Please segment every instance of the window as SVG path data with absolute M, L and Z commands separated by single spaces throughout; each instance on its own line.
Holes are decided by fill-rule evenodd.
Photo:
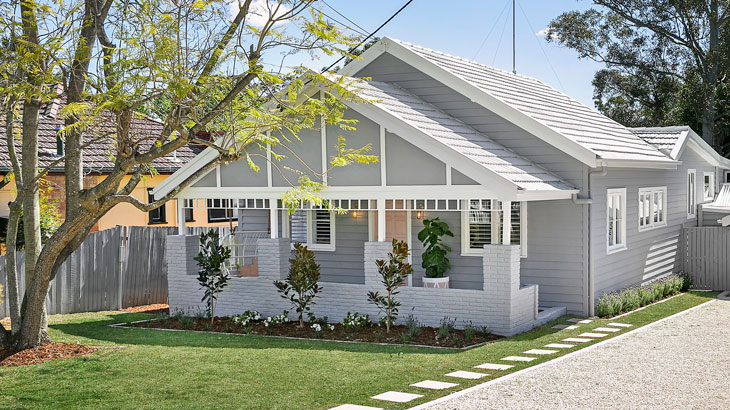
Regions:
M 689 169 L 687 179 L 687 215 L 688 219 L 696 217 L 696 169 Z
M 715 176 L 714 172 L 705 172 L 703 175 L 704 179 L 703 180 L 704 183 L 703 196 L 704 201 L 712 201 L 715 196 Z
M 334 228 L 335 224 L 335 214 L 327 210 L 321 209 L 313 210 L 297 210 L 290 217 L 290 236 L 293 243 L 301 243 L 307 246 L 310 250 L 331 251 L 335 251 L 335 232 Z
M 238 215 L 234 216 L 234 210 L 230 206 L 230 200 L 226 199 L 208 199 L 206 202 L 208 217 L 208 222 L 219 222 L 236 221 L 238 220 L 237 216 Z
M 621 250 L 626 249 L 626 188 L 610 189 L 607 192 L 607 253 L 610 254 Z
M 166 211 L 164 203 L 162 206 L 149 212 L 148 215 L 148 224 L 166 224 Z M 154 202 L 154 197 L 152 193 L 152 188 L 148 188 L 147 192 L 148 194 L 148 203 Z
M 185 218 L 185 222 L 194 222 L 194 216 L 193 209 L 191 208 L 185 208 L 184 211 Z
M 462 255 L 482 255 L 484 245 L 502 243 L 503 238 L 502 225 L 502 202 L 495 200 L 470 200 L 468 211 L 462 211 Z M 527 257 L 526 240 L 526 210 L 525 203 L 512 201 L 510 213 L 511 228 L 510 233 L 510 243 L 521 245 L 521 257 Z
M 651 188 L 643 188 L 639 189 L 639 206 L 638 210 L 639 224 L 639 231 L 649 230 L 657 227 L 666 226 L 666 215 L 667 187 L 653 187 Z

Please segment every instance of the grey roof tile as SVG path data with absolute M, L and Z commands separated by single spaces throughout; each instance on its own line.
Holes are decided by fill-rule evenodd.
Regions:
M 357 83 L 360 95 L 364 98 L 371 100 L 373 104 L 445 145 L 493 172 L 512 182 L 522 189 L 529 190 L 573 190 L 574 186 L 527 159 L 506 148 L 488 137 L 407 91 L 393 84 L 370 81 Z
M 466 81 L 484 92 L 537 121 L 593 152 L 602 159 L 656 161 L 669 161 L 668 157 L 650 144 L 638 137 L 627 128 L 538 80 L 490 67 L 471 61 L 397 40 L 393 40 L 425 59 L 456 76 Z

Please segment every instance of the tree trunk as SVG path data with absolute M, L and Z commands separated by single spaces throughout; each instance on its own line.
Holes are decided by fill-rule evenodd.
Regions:
M 5 269 L 7 281 L 7 298 L 6 302 L 10 310 L 11 326 L 12 335 L 16 335 L 19 332 L 22 326 L 20 311 L 20 303 L 16 254 L 16 248 L 18 225 L 20 214 L 19 206 L 15 203 L 11 203 L 6 235 L 6 252 Z

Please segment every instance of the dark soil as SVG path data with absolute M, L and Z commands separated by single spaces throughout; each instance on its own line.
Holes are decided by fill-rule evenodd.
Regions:
M 56 343 L 50 343 L 34 348 L 28 349 L 13 353 L 0 348 L 0 366 L 16 366 L 33 364 L 51 360 L 71 358 L 79 357 L 93 352 L 98 349 L 88 346 L 76 344 Z
M 212 327 L 209 318 L 181 318 L 177 317 L 130 324 L 126 326 L 135 327 L 203 331 L 225 333 L 250 334 L 331 340 L 420 345 L 462 348 L 500 339 L 502 337 L 489 333 L 475 332 L 471 339 L 467 341 L 463 330 L 454 330 L 441 340 L 437 339 L 438 329 L 431 327 L 422 327 L 419 334 L 413 337 L 408 336 L 407 326 L 399 325 L 392 328 L 390 334 L 386 334 L 385 328 L 376 325 L 372 327 L 353 329 L 345 329 L 339 324 L 335 324 L 335 330 L 331 331 L 323 325 L 319 335 L 305 323 L 304 328 L 298 328 L 298 322 L 289 322 L 265 327 L 262 322 L 251 323 L 247 329 L 234 323 L 228 318 L 222 318 L 216 317 Z

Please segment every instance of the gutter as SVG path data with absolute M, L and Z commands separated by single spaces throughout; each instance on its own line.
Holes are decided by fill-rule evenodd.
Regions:
M 593 260 L 591 237 L 592 236 L 591 225 L 591 212 L 593 203 L 593 199 L 591 193 L 591 180 L 593 175 L 606 176 L 608 171 L 605 165 L 599 169 L 595 169 L 588 172 L 586 188 L 587 196 L 580 196 L 577 194 L 572 194 L 572 200 L 575 205 L 588 206 L 587 211 L 588 211 L 587 222 L 585 222 L 587 226 L 587 235 L 584 235 L 583 242 L 584 247 L 587 251 L 588 257 L 588 263 L 585 280 L 588 284 L 587 294 L 588 292 L 588 316 L 595 316 L 594 289 Z

